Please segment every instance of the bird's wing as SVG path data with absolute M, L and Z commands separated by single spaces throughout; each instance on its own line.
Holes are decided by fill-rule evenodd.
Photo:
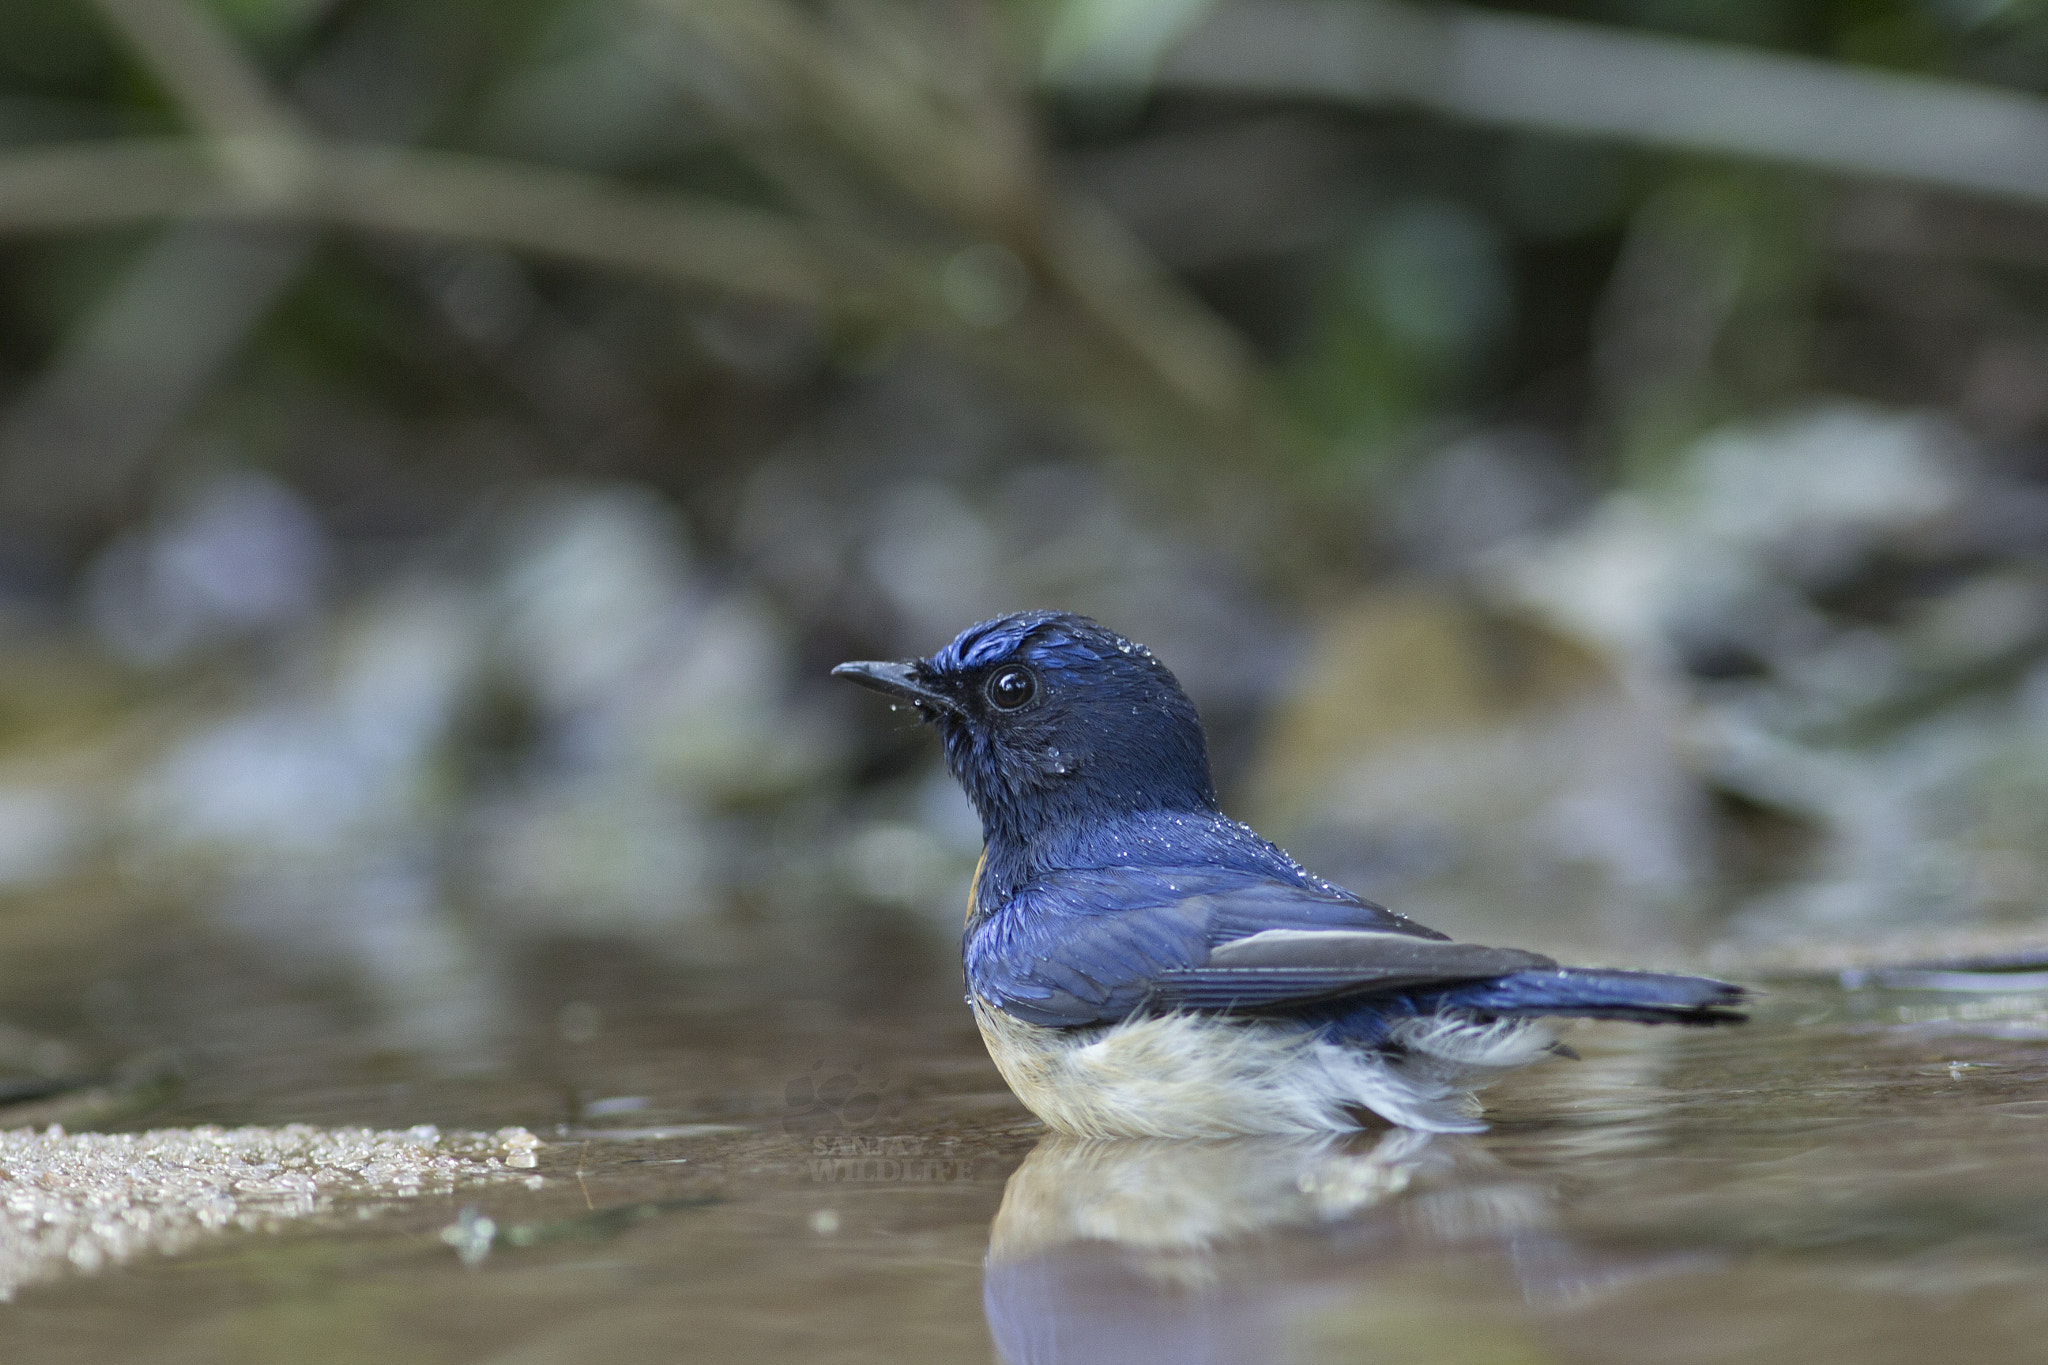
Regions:
M 1143 1005 L 1151 982 L 1163 973 L 1205 963 L 1209 955 L 1205 906 L 1147 875 L 1127 878 L 1094 877 L 1082 892 L 1060 879 L 1032 884 L 970 931 L 965 947 L 967 975 L 974 992 L 1013 1015 L 1035 1024 L 1067 1027 L 1118 1021 Z
M 1289 1008 L 1338 998 L 1491 979 L 1522 971 L 1555 968 L 1555 960 L 1535 953 L 1372 931 L 1280 929 L 1269 930 L 1216 946 L 1205 965 L 1163 971 L 1154 979 L 1146 1002 L 1154 1008 L 1223 1011 L 1257 1011 Z
M 971 932 L 966 947 L 969 978 L 976 992 L 1026 1022 L 1068 1027 L 1113 1022 L 1141 1009 L 1213 1011 L 1282 1010 L 1340 997 L 1483 979 L 1556 964 L 1535 954 L 1453 943 L 1365 901 L 1271 879 L 1205 869 L 1109 869 L 1056 873 L 1033 883 Z

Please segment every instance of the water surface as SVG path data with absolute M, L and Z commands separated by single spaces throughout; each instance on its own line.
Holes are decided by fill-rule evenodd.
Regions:
M 1330 1141 L 1088 1143 L 1050 1137 L 1004 1092 L 941 965 L 908 961 L 894 989 L 816 998 L 797 980 L 682 972 L 567 951 L 524 968 L 508 1033 L 466 1058 L 395 1050 L 314 982 L 228 990 L 232 964 L 201 964 L 154 1003 L 136 977 L 84 994 L 119 1027 L 47 998 L 22 1009 L 52 1030 L 157 1037 L 174 1059 L 172 1079 L 104 1086 L 70 1122 L 125 1129 L 208 1122 L 529 1129 L 542 1137 L 537 1182 L 352 1200 L 270 1232 L 224 1232 L 180 1251 L 26 1287 L 0 1311 L 0 1359 L 40 1362 L 257 1362 L 858 1361 L 1467 1363 L 2015 1360 L 2041 1358 L 2048 1308 L 2048 991 L 1857 990 L 1779 983 L 1747 1028 L 1704 1031 L 1587 1025 L 1572 1035 L 1585 1060 L 1550 1064 L 1491 1091 L 1492 1132 L 1471 1138 L 1376 1132 Z M 47 1119 L 61 1095 L 11 1113 Z

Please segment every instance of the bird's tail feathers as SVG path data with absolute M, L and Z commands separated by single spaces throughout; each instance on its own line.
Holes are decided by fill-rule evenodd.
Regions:
M 1559 968 L 1521 972 L 1481 983 L 1451 988 L 1437 997 L 1437 1007 L 1464 1010 L 1499 1018 L 1526 1018 L 1548 1016 L 1630 1020 L 1647 1024 L 1672 1023 L 1703 1026 L 1744 1021 L 1747 1016 L 1739 1009 L 1749 996 L 1745 988 L 1705 977 L 1595 968 Z

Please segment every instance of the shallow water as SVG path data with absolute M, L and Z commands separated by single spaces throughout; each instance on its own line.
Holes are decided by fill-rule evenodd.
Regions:
M 584 954 L 526 964 L 509 1031 L 478 1055 L 427 1060 L 380 1046 L 374 1023 L 312 984 L 228 991 L 232 963 L 167 968 L 82 994 L 120 1027 L 67 1014 L 60 993 L 20 1005 L 15 1021 L 162 1041 L 179 1074 L 0 1110 L 0 1127 L 72 1109 L 70 1127 L 291 1122 L 488 1129 L 524 1124 L 542 1137 L 538 1188 L 493 1184 L 398 1200 L 342 1197 L 320 1214 L 267 1232 L 223 1232 L 179 1252 L 27 1286 L 0 1311 L 0 1359 L 12 1361 L 665 1361 L 1356 1362 L 1422 1363 L 2022 1360 L 2042 1357 L 2048 1317 L 2048 991 L 1858 991 L 1780 984 L 1747 1027 L 1706 1032 L 1588 1025 L 1572 1035 L 1585 1060 L 1545 1065 L 1492 1091 L 1490 1134 L 1452 1138 L 1374 1132 L 1334 1142 L 1085 1143 L 1049 1138 L 1009 1097 L 983 1055 L 943 964 L 907 962 L 891 991 L 819 1001 L 795 982 L 661 970 L 624 955 Z

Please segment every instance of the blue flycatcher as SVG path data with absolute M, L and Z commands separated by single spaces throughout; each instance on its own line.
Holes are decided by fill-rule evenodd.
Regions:
M 1474 1091 L 1506 1071 L 1561 1051 L 1543 1018 L 1561 1016 L 1704 1025 L 1741 1021 L 1742 988 L 1697 976 L 1562 966 L 1538 953 L 1460 943 L 1326 881 L 1217 807 L 1200 718 L 1175 678 L 1148 650 L 1081 616 L 1032 610 L 973 625 L 928 660 L 842 663 L 833 672 L 910 705 L 940 732 L 948 764 L 980 815 L 986 844 L 971 894 L 963 946 L 969 1001 L 993 1060 L 1022 1101 L 1055 1130 L 1083 1136 L 1207 1137 L 1355 1129 L 1366 1114 L 1430 1131 L 1483 1131 Z

